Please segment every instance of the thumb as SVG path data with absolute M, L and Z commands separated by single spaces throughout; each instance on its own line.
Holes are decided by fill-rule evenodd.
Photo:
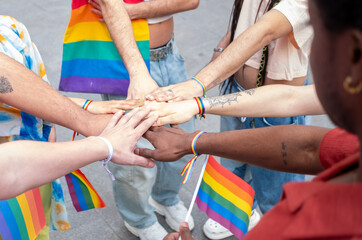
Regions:
M 181 237 L 182 240 L 190 240 L 194 239 L 189 228 L 189 226 L 187 222 L 182 222 L 180 225 L 180 230 L 179 230 Z
M 145 148 L 138 148 L 134 150 L 134 153 L 145 158 L 149 158 L 147 159 L 153 158 L 155 154 L 154 153 L 155 150 L 153 150 Z

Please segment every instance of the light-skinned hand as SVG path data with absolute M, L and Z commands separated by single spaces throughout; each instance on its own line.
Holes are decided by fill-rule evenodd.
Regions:
M 106 127 L 100 135 L 100 136 L 105 138 L 109 140 L 112 145 L 114 149 L 112 161 L 118 164 L 132 165 L 136 165 L 144 167 L 150 168 L 154 167 L 155 163 L 149 158 L 137 155 L 134 152 L 135 145 L 142 136 L 154 123 L 157 119 L 157 114 L 151 114 L 146 120 L 145 118 L 150 112 L 149 108 L 143 107 L 145 108 L 137 108 L 126 114 L 122 111 L 117 112 L 111 119 Z

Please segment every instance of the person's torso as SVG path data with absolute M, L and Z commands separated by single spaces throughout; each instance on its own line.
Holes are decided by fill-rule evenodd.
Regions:
M 164 45 L 168 43 L 171 39 L 173 35 L 174 25 L 173 20 L 173 16 L 171 15 L 167 15 L 169 16 L 165 16 L 153 18 L 148 18 L 147 20 L 149 25 L 150 39 L 150 48 L 156 48 Z M 145 2 L 149 1 L 151 0 L 145 0 Z
M 267 11 L 269 6 L 270 1 L 264 0 L 245 0 L 242 7 L 237 27 L 235 33 L 235 38 L 237 37 L 251 26 L 255 24 Z M 261 49 L 256 53 L 246 62 L 244 66 L 239 69 L 235 74 L 235 78 L 242 87 L 246 89 L 255 88 L 257 84 L 257 80 L 263 51 Z M 264 85 L 275 84 L 303 85 L 305 81 L 305 76 L 298 77 L 294 77 L 291 79 L 286 79 L 282 77 L 279 79 L 271 78 L 268 73 L 273 70 L 273 62 L 270 60 L 273 55 L 274 54 L 278 54 L 279 49 L 274 53 L 275 46 L 277 41 L 283 41 L 286 49 L 287 48 L 294 50 L 292 44 L 289 42 L 288 35 L 277 40 L 272 41 L 268 46 L 269 50 L 269 60 L 267 66 L 267 73 L 264 81 Z

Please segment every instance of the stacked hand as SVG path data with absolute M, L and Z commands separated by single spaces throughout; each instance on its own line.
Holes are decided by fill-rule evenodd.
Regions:
M 137 107 L 140 107 L 144 105 L 144 100 L 142 99 L 131 99 L 129 100 L 120 100 L 100 101 L 93 101 L 89 106 L 87 110 L 95 114 L 114 114 L 121 110 L 131 110 Z
M 155 163 L 149 158 L 134 154 L 134 148 L 137 142 L 142 136 L 154 123 L 157 119 L 157 115 L 153 114 L 149 115 L 147 119 L 144 118 L 150 113 L 150 108 L 137 108 L 123 116 L 123 111 L 119 111 L 112 117 L 110 121 L 106 127 L 100 135 L 100 136 L 105 138 L 109 140 L 113 147 L 114 151 L 112 161 L 118 164 L 137 165 L 150 168 L 154 167 Z
M 144 148 L 139 148 L 135 150 L 135 153 L 146 158 L 150 158 L 154 159 L 158 161 L 175 161 L 179 159 L 183 156 L 187 154 L 192 154 L 190 146 L 192 139 L 195 135 L 194 133 L 188 133 L 184 131 L 176 125 L 172 125 L 171 127 L 152 127 L 142 136 L 145 138 L 154 146 L 155 150 L 148 149 Z
M 172 85 L 165 87 L 159 88 L 150 93 L 151 94 L 146 95 L 146 99 L 151 101 L 155 100 L 160 102 L 173 101 L 179 101 L 188 99 L 192 99 L 194 97 L 198 96 L 202 96 L 203 92 L 201 87 L 198 84 L 198 83 L 192 80 L 189 80 L 184 82 Z
M 190 120 L 194 116 L 198 113 L 198 109 L 197 104 L 195 100 L 184 100 L 186 101 L 172 102 L 167 103 L 165 102 L 158 102 L 154 101 L 147 104 L 151 109 L 151 113 L 156 113 L 159 117 L 156 123 L 157 126 L 161 126 L 169 124 L 181 124 L 186 122 Z

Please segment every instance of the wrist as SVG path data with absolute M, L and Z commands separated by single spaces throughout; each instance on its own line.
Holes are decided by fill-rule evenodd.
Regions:
M 199 155 L 203 154 L 202 151 L 202 150 L 198 143 L 201 137 L 202 136 L 206 134 L 206 132 L 202 131 L 196 131 L 196 132 L 189 134 L 184 138 L 186 138 L 185 143 L 186 141 L 185 146 L 187 146 L 186 154 L 190 154 L 197 155 L 195 154 L 196 152 L 198 156 Z M 194 152 L 193 150 L 194 147 Z
M 198 108 L 198 112 L 200 119 L 203 118 L 205 118 L 205 107 L 203 101 L 204 100 L 200 97 L 194 97 L 194 99 L 196 102 Z
M 206 87 L 203 82 L 204 81 L 202 81 L 198 78 L 197 77 L 193 77 L 192 80 L 193 81 L 199 86 L 200 89 L 201 87 L 202 92 L 202 96 L 205 97 L 206 97 Z M 200 96 L 199 94 L 198 96 Z
M 106 159 L 109 155 L 109 151 L 107 145 L 97 137 L 95 136 L 91 136 L 84 139 L 88 142 L 87 145 L 91 145 L 92 147 L 88 149 L 90 149 L 95 152 L 94 153 L 93 156 L 96 156 L 96 161 L 103 160 L 101 159 Z
M 107 147 L 108 151 L 108 155 L 107 158 L 102 159 L 102 164 L 105 170 L 110 177 L 111 177 L 112 181 L 116 180 L 114 176 L 108 168 L 107 164 L 113 157 L 114 150 L 112 145 L 110 141 L 106 138 L 99 136 L 95 137 L 97 138 L 103 142 Z
M 193 139 L 196 135 L 199 132 L 195 132 L 193 133 L 187 133 L 184 137 L 183 151 L 183 155 L 182 156 L 186 155 L 193 154 L 191 147 L 191 144 Z
M 150 79 L 151 77 L 146 66 L 139 66 L 141 67 L 134 70 L 129 71 L 130 82 L 144 81 L 142 80 L 146 79 Z M 144 67 L 144 69 L 140 69 L 143 68 Z
M 185 100 L 187 101 L 188 109 L 191 109 L 191 112 L 193 116 L 197 115 L 199 112 L 198 106 L 196 101 L 194 100 Z

